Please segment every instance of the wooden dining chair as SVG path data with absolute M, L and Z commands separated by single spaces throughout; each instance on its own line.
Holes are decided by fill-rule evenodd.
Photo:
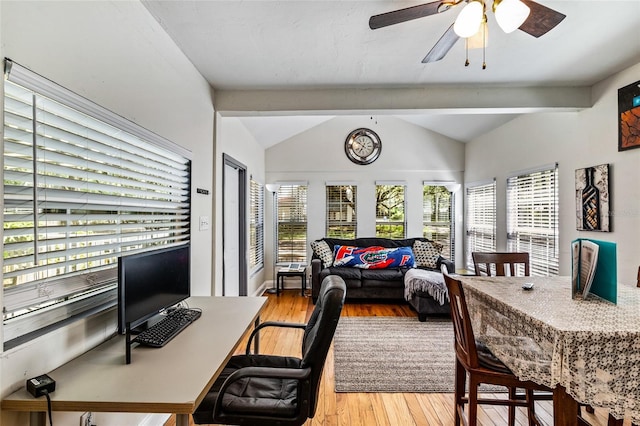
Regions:
M 522 269 L 525 277 L 530 275 L 529 252 L 472 252 L 472 256 L 476 275 L 497 276 L 503 276 L 507 275 L 514 276 L 517 274 L 518 269 Z M 507 274 L 507 268 L 509 273 Z
M 464 405 L 468 404 L 467 425 L 472 426 L 477 426 L 478 404 L 497 405 L 505 405 L 509 407 L 508 421 L 510 426 L 515 425 L 515 408 L 519 406 L 527 407 L 529 426 L 542 424 L 535 414 L 533 390 L 551 391 L 551 389 L 533 382 L 520 380 L 496 357 L 489 350 L 486 346 L 475 340 L 463 290 L 461 281 L 455 279 L 445 273 L 444 277 L 448 290 L 451 306 L 451 313 L 454 331 L 454 342 L 456 358 L 455 375 L 454 407 L 455 411 L 455 425 L 459 426 L 464 418 Z M 504 399 L 486 398 L 478 398 L 478 386 L 483 383 L 504 386 L 508 389 L 508 398 Z M 525 389 L 525 400 L 516 397 L 516 388 Z M 468 395 L 465 389 L 467 373 L 469 377 L 469 386 Z

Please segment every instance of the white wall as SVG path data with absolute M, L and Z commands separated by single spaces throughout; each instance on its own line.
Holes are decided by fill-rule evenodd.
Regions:
M 196 187 L 213 189 L 213 104 L 211 88 L 141 4 L 133 1 L 70 2 L 56 1 L 1 1 L 0 6 L 0 53 L 69 89 L 164 137 L 193 151 L 192 196 L 192 216 L 212 215 L 212 197 L 195 194 Z M 80 321 L 4 353 L 0 359 L 0 390 L 3 396 L 24 385 L 26 379 L 47 372 L 99 343 L 115 330 L 115 314 L 111 312 L 89 319 Z M 192 230 L 192 266 L 193 294 L 210 295 L 212 286 L 212 231 L 199 232 L 196 225 Z M 99 418 L 100 426 L 137 423 L 140 416 L 129 417 L 126 421 L 116 415 L 104 415 Z M 78 424 L 79 413 L 69 414 L 54 414 L 54 424 Z M 26 424 L 26 419 L 2 412 L 2 425 Z
M 308 181 L 307 215 L 308 229 L 307 234 L 308 242 L 325 236 L 325 182 L 352 181 L 357 185 L 357 207 L 358 237 L 375 236 L 375 182 L 381 180 L 406 181 L 406 203 L 407 237 L 422 236 L 422 186 L 424 180 L 455 181 L 462 184 L 464 160 L 464 144 L 390 116 L 373 116 L 348 117 L 338 116 L 268 149 L 266 153 L 266 178 L 268 183 L 279 182 Z M 349 132 L 360 127 L 366 127 L 375 131 L 382 140 L 381 156 L 373 163 L 365 166 L 352 163 L 345 155 L 344 143 Z M 265 245 L 268 254 L 266 262 L 267 274 L 271 272 L 272 225 L 268 225 Z M 266 224 L 273 224 L 271 200 L 267 200 Z M 462 219 L 462 202 L 456 204 L 458 220 Z M 459 240 L 462 227 L 457 227 Z M 462 191 L 455 195 L 461 200 Z M 310 248 L 307 244 L 308 256 L 310 260 Z
M 237 118 L 225 118 L 218 115 L 216 145 L 216 183 L 217 193 L 215 210 L 217 218 L 222 218 L 222 174 L 223 154 L 227 154 L 247 167 L 247 219 L 246 228 L 249 229 L 249 180 L 251 176 L 258 182 L 265 184 L 265 157 L 264 148 L 256 142 L 251 134 Z M 262 295 L 264 285 L 264 268 L 252 274 L 248 273 L 248 295 Z M 215 295 L 222 295 L 222 255 L 215 256 L 216 269 L 215 284 L 216 282 Z M 216 235 L 221 236 L 223 231 L 222 226 L 222 220 L 215 220 Z M 216 253 L 222 253 L 222 238 L 216 238 Z M 265 201 L 272 196 L 265 188 Z M 265 226 L 269 227 L 269 222 L 265 222 Z M 247 231 L 247 248 L 249 243 Z
M 640 160 L 640 149 L 617 152 L 618 136 L 617 89 L 637 81 L 640 75 L 640 63 L 595 85 L 592 91 L 594 107 L 580 112 L 524 115 L 489 133 L 467 144 L 466 155 L 465 182 L 474 182 L 497 177 L 497 249 L 506 250 L 506 179 L 509 173 L 555 162 L 559 163 L 560 231 L 560 273 L 567 276 L 570 272 L 569 245 L 572 240 L 579 237 L 617 242 L 618 281 L 625 284 L 635 285 L 637 271 L 640 264 Z M 574 174 L 576 169 L 603 164 L 610 163 L 612 233 L 576 231 L 575 181 Z

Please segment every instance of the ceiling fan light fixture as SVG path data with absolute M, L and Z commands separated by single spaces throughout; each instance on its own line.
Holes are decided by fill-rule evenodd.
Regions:
M 530 13 L 530 8 L 520 0 L 494 0 L 493 8 L 496 20 L 502 30 L 506 33 L 511 33 L 520 27 L 527 19 Z
M 481 25 L 484 14 L 484 5 L 482 1 L 472 0 L 460 12 L 454 24 L 454 31 L 459 37 L 466 38 L 470 37 L 477 33 Z
M 481 25 L 478 31 L 471 37 L 467 38 L 467 45 L 468 49 L 479 49 L 486 48 L 488 45 L 489 28 L 487 24 L 486 14 L 482 19 Z

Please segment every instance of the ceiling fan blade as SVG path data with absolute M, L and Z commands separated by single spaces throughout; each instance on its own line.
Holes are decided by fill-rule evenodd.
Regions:
M 537 38 L 547 33 L 561 22 L 565 17 L 567 16 L 561 13 L 540 4 L 532 0 L 520 0 L 530 8 L 531 12 L 527 20 L 518 28 L 521 30 Z
M 445 57 L 449 50 L 453 47 L 460 37 L 456 34 L 453 28 L 455 24 L 452 24 L 436 43 L 422 61 L 422 63 L 429 63 L 438 61 Z
M 372 16 L 369 21 L 369 25 L 372 30 L 424 17 L 436 14 L 438 13 L 438 9 L 442 3 L 440 0 L 428 3 L 414 6 L 381 14 Z

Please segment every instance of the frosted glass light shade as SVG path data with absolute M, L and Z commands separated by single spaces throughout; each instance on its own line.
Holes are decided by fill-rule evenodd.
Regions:
M 522 25 L 528 17 L 530 13 L 530 8 L 519 0 L 503 0 L 495 7 L 495 17 L 498 24 L 505 33 L 510 33 L 514 31 Z
M 464 7 L 459 14 L 454 24 L 454 32 L 460 37 L 467 38 L 477 33 L 480 27 L 484 13 L 484 7 L 482 2 L 473 0 Z

